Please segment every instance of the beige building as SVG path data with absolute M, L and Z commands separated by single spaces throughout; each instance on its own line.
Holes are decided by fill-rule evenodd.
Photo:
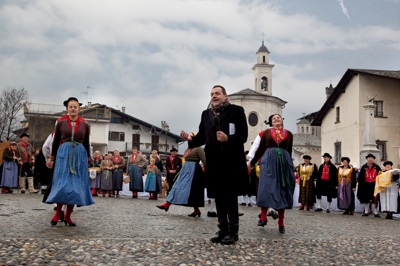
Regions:
M 303 163 L 303 155 L 310 155 L 312 158 L 311 162 L 319 164 L 321 156 L 321 148 L 320 127 L 311 125 L 311 122 L 316 113 L 312 113 L 299 119 L 300 120 L 296 123 L 297 127 L 297 132 L 293 134 L 293 150 L 295 151 L 292 155 L 294 161 L 294 165 L 296 166 L 301 163 Z
M 367 161 L 361 153 L 366 146 L 365 139 L 372 134 L 375 139 L 375 148 L 379 149 L 377 161 L 382 162 L 386 160 L 392 161 L 396 167 L 400 164 L 399 152 L 400 146 L 400 117 L 399 113 L 400 99 L 400 71 L 348 69 L 335 88 L 333 88 L 326 101 L 312 123 L 312 125 L 321 126 L 321 153 L 328 152 L 333 156 L 332 162 L 336 164 L 340 164 L 340 158 L 345 155 L 351 159 L 351 163 L 360 166 Z M 367 112 L 366 107 L 369 102 L 375 105 L 373 117 L 369 117 L 372 121 L 373 128 L 366 127 L 369 123 L 367 117 Z
M 116 150 L 119 150 L 121 155 L 126 156 L 132 153 L 132 146 L 136 147 L 145 154 L 150 154 L 152 150 L 157 150 L 161 156 L 169 153 L 170 149 L 175 148 L 179 149 L 182 139 L 177 135 L 170 132 L 168 124 L 164 121 L 161 121 L 161 126 L 159 127 L 146 122 L 126 113 L 124 107 L 120 110 L 109 107 L 103 104 L 89 104 L 86 106 L 82 106 L 80 114 L 89 124 L 91 128 L 91 143 L 94 150 L 99 150 L 102 154 Z M 65 107 L 57 105 L 29 103 L 25 105 L 24 114 L 26 121 L 23 122 L 23 127 L 18 131 L 30 133 L 30 142 L 34 143 L 35 147 L 40 147 L 44 142 L 48 136 L 54 129 L 55 121 L 61 116 L 66 114 Z
M 263 122 L 272 114 L 282 114 L 282 109 L 285 106 L 286 102 L 279 98 L 272 95 L 272 69 L 274 65 L 269 64 L 269 52 L 263 41 L 261 46 L 256 54 L 257 63 L 252 68 L 254 75 L 254 88 L 252 89 L 248 88 L 238 92 L 228 95 L 229 101 L 232 103 L 243 107 L 247 116 L 248 128 L 248 140 L 245 145 L 245 150 L 249 150 L 253 141 L 259 133 L 259 132 L 269 127 Z

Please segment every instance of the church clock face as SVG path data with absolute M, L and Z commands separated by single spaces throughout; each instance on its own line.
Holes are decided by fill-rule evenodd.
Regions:
M 248 118 L 248 122 L 250 126 L 256 126 L 258 123 L 258 117 L 256 113 L 250 113 Z

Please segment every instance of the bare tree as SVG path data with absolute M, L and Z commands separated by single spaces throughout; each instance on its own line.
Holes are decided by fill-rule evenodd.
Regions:
M 19 88 L 11 87 L 7 87 L 1 91 L 0 98 L 0 140 L 9 140 L 12 136 L 13 131 L 20 127 L 19 118 L 22 117 L 21 112 L 25 102 L 28 100 L 28 92 L 23 87 Z

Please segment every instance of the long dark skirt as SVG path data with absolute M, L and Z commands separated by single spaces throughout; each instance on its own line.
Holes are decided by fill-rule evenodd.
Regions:
M 122 191 L 123 181 L 123 169 L 117 168 L 119 169 L 114 169 L 113 172 L 112 180 L 113 184 L 113 190 L 120 191 Z
M 101 179 L 100 186 L 101 190 L 105 191 L 112 190 L 113 190 L 113 175 L 112 170 L 103 169 L 101 173 Z
M 204 207 L 204 194 L 205 176 L 201 167 L 199 163 L 195 162 L 186 161 L 183 166 L 167 198 L 167 202 L 177 205 L 181 205 L 193 207 Z
M 130 190 L 132 191 L 134 190 L 138 192 L 142 192 L 144 191 L 143 180 L 143 172 L 142 168 L 134 165 L 131 165 L 131 169 L 129 169 L 130 183 Z
M 339 209 L 344 210 L 354 211 L 355 207 L 355 196 L 353 190 L 351 186 L 351 182 L 350 182 L 346 185 L 339 184 L 338 187 L 338 197 L 337 201 L 338 207 Z
M 299 197 L 298 202 L 302 204 L 303 206 L 307 205 L 311 206 L 316 202 L 315 195 L 315 188 L 314 181 L 310 179 L 306 181 L 305 186 L 303 186 L 303 182 L 304 181 L 300 180 L 299 189 L 300 187 L 299 193 Z
M 290 154 L 285 150 L 277 148 L 269 148 L 264 154 L 261 160 L 260 167 L 260 175 L 257 199 L 257 205 L 261 207 L 271 207 L 275 209 L 291 209 L 293 205 L 293 196 L 295 185 L 294 166 Z M 280 159 L 278 152 L 282 154 Z

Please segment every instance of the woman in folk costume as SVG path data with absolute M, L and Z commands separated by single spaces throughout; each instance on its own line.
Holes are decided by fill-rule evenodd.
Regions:
M 139 154 L 138 151 L 137 147 L 133 147 L 132 150 L 132 154 L 129 158 L 128 156 L 128 161 L 127 170 L 130 177 L 130 189 L 132 192 L 132 198 L 137 198 L 138 196 L 138 192 L 143 192 L 144 188 L 143 187 L 143 166 L 147 164 L 147 160 L 142 156 L 144 155 Z
M 304 155 L 303 158 L 304 162 L 298 166 L 299 176 L 299 186 L 300 188 L 299 193 L 299 197 L 298 202 L 301 204 L 299 210 L 304 210 L 305 207 L 308 211 L 313 208 L 314 203 L 316 202 L 315 197 L 315 181 L 317 173 L 317 166 L 309 161 L 312 159 L 310 155 Z
M 100 187 L 101 176 L 101 172 L 97 170 L 96 174 L 96 178 L 90 180 L 90 185 L 92 192 L 92 196 L 98 196 L 97 194 Z M 100 168 L 100 165 L 102 160 L 100 156 L 100 150 L 99 152 L 98 150 L 94 152 L 93 167 Z
M 374 161 L 376 157 L 371 153 L 366 156 L 367 162 L 360 168 L 360 172 L 357 179 L 358 183 L 357 196 L 362 206 L 364 205 L 364 213 L 361 215 L 365 217 L 369 215 L 369 211 L 370 209 L 369 204 L 372 203 L 372 207 L 375 218 L 380 218 L 379 211 L 378 213 L 377 205 L 375 201 L 378 196 L 374 196 L 375 185 L 376 177 L 381 174 L 381 170 L 380 166 L 375 163 Z
M 337 190 L 338 184 L 337 169 L 335 165 L 331 162 L 332 156 L 328 153 L 324 153 L 322 157 L 323 157 L 324 163 L 320 165 L 317 176 L 316 181 L 316 185 L 317 207 L 316 212 L 322 212 L 322 208 L 321 203 L 322 196 L 327 196 L 327 205 L 326 212 L 330 214 L 330 208 L 332 199 L 337 197 Z
M 15 142 L 11 142 L 9 148 L 4 149 L 3 156 L 2 177 L 0 186 L 2 187 L 1 193 L 13 193 L 13 190 L 10 188 L 17 188 L 18 186 L 18 164 L 21 160 L 21 158 L 17 157 L 16 148 L 17 143 Z
M 156 199 L 158 198 L 158 194 L 160 194 L 162 190 L 162 175 L 164 168 L 161 160 L 158 156 L 158 152 L 155 150 L 153 150 L 151 154 L 150 159 L 152 159 L 152 157 L 155 161 L 155 166 L 156 166 L 158 170 L 157 179 L 157 191 L 158 192 L 154 193 L 154 199 Z
M 60 217 L 63 204 L 67 204 L 67 209 L 64 218 L 65 225 L 76 226 L 71 217 L 74 205 L 83 206 L 94 204 L 90 189 L 88 170 L 88 163 L 92 163 L 92 158 L 90 152 L 90 145 L 89 141 L 90 131 L 90 127 L 84 119 L 78 115 L 80 110 L 81 103 L 74 97 L 70 97 L 68 100 L 64 101 L 68 114 L 57 120 L 51 154 L 46 164 L 50 168 L 54 167 L 54 171 L 50 193 L 47 198 L 46 203 L 57 203 L 57 208 L 56 213 L 51 221 L 51 225 L 56 225 Z
M 353 215 L 355 207 L 355 197 L 354 192 L 356 188 L 356 171 L 350 165 L 350 157 L 342 157 L 341 159 L 342 165 L 338 167 L 338 198 L 337 203 L 339 209 L 345 210 L 343 215 Z
M 280 233 L 285 233 L 284 220 L 285 209 L 291 209 L 293 205 L 293 195 L 295 187 L 295 182 L 293 161 L 291 157 L 293 140 L 293 136 L 291 132 L 283 128 L 283 118 L 278 114 L 274 114 L 269 117 L 268 121 L 272 128 L 266 130 L 263 134 L 261 138 L 260 144 L 250 164 L 253 168 L 261 157 L 260 168 L 260 177 L 257 198 L 257 205 L 261 207 L 261 216 L 257 225 L 264 227 L 267 223 L 267 211 L 269 206 L 278 211 L 278 224 Z
M 114 170 L 112 159 L 111 160 L 112 156 L 111 154 L 106 154 L 104 160 L 101 161 L 100 165 L 101 173 L 101 177 L 100 188 L 102 191 L 102 196 L 105 197 L 107 190 L 108 192 L 108 197 L 112 197 L 113 195 L 113 168 Z
M 201 213 L 199 207 L 204 207 L 204 197 L 205 175 L 199 162 L 202 161 L 205 166 L 206 164 L 206 158 L 203 148 L 197 147 L 192 149 L 187 149 L 183 157 L 185 161 L 173 186 L 168 195 L 166 203 L 156 206 L 159 208 L 168 211 L 171 204 L 193 207 L 194 209 L 193 213 L 189 214 L 190 217 L 200 217 Z
M 384 189 L 380 191 L 380 197 L 381 211 L 387 213 L 386 218 L 387 219 L 393 219 L 393 213 L 396 213 L 398 209 L 398 201 L 397 201 L 399 196 L 397 183 L 399 179 L 399 175 L 395 175 L 391 174 L 390 179 L 390 184 Z M 391 161 L 387 161 L 383 164 L 384 166 L 387 174 L 389 174 L 392 169 L 393 164 Z M 376 182 L 380 182 L 378 180 L 379 176 L 378 176 Z M 375 191 L 376 193 L 376 188 Z
M 124 158 L 120 155 L 118 150 L 114 150 L 114 155 L 112 158 L 113 165 L 114 167 L 112 180 L 113 182 L 113 189 L 115 192 L 115 196 L 119 198 L 119 192 L 122 191 L 123 181 L 123 169 L 125 166 L 125 162 Z
M 160 173 L 157 166 L 155 166 L 155 160 L 154 158 L 150 158 L 150 163 L 147 167 L 147 175 L 145 183 L 144 191 L 149 193 L 150 195 L 149 199 L 151 200 L 153 199 L 157 199 L 157 194 L 159 190 L 157 179 L 157 177 Z

